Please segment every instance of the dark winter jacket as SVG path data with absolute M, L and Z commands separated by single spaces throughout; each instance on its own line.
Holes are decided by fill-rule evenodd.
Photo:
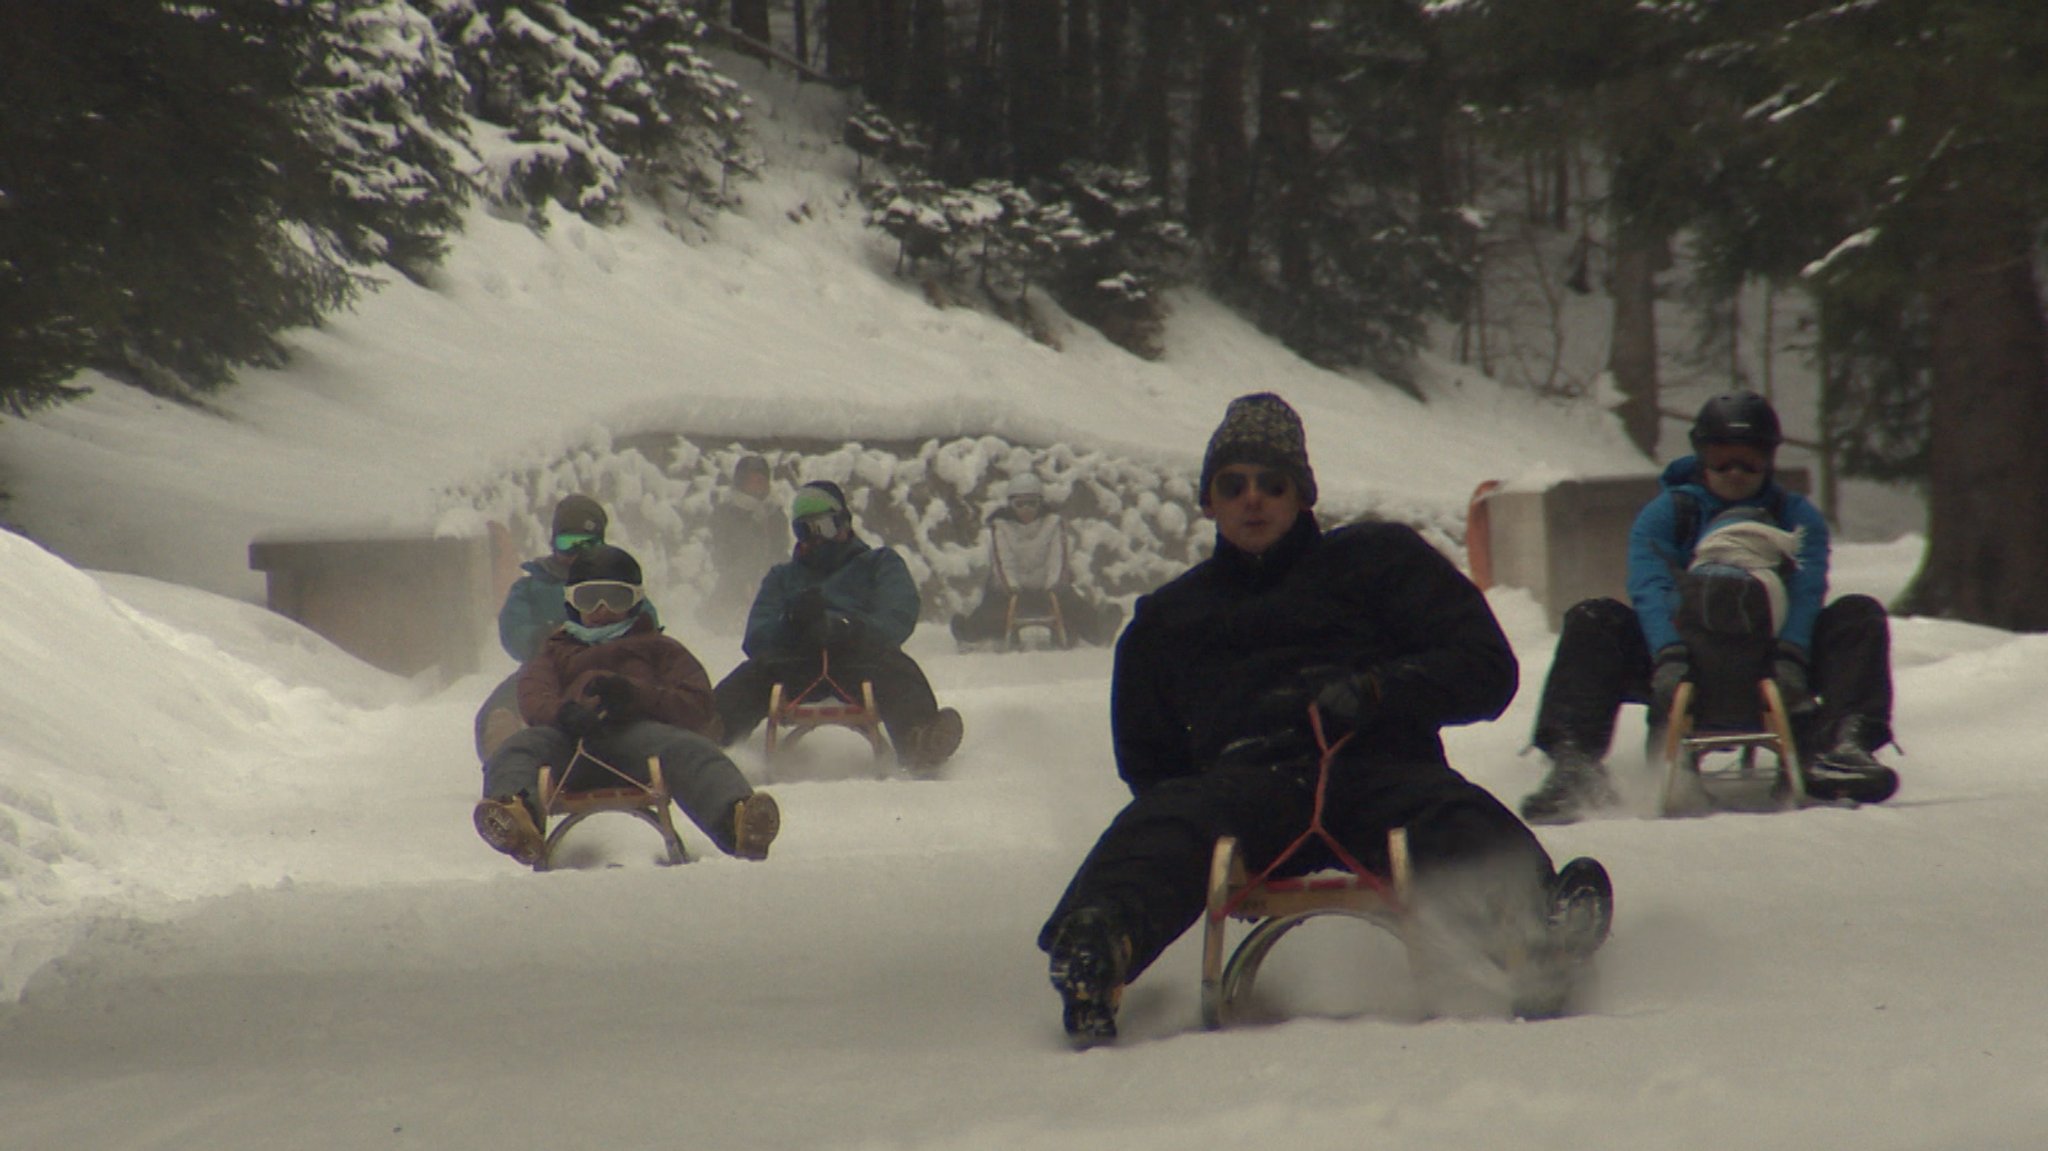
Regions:
M 1645 505 L 1632 525 L 1628 546 L 1628 591 L 1651 654 L 1681 641 L 1675 621 L 1679 602 L 1678 577 L 1691 565 L 1698 543 L 1715 517 L 1730 507 L 1749 506 L 1763 508 L 1777 526 L 1788 529 L 1805 529 L 1796 568 L 1785 580 L 1786 614 L 1778 637 L 1810 652 L 1814 626 L 1827 595 L 1830 542 L 1826 520 L 1812 502 L 1769 479 L 1754 498 L 1734 502 L 1723 500 L 1706 488 L 1696 456 L 1674 460 L 1661 475 L 1662 492 Z M 1694 511 L 1682 515 L 1679 503 L 1690 500 Z
M 1408 526 L 1386 523 L 1358 524 L 1324 534 L 1306 510 L 1286 536 L 1264 555 L 1252 556 L 1219 539 L 1214 556 L 1137 602 L 1134 617 L 1118 643 L 1112 690 L 1112 725 L 1119 773 L 1136 794 L 1168 779 L 1200 773 L 1217 762 L 1222 749 L 1240 740 L 1282 737 L 1313 751 L 1307 706 L 1319 684 L 1342 672 L 1372 672 L 1380 683 L 1377 716 L 1351 741 L 1339 762 L 1350 770 L 1445 762 L 1439 727 L 1496 718 L 1511 701 L 1518 683 L 1517 661 L 1483 596 L 1454 566 Z
M 745 654 L 756 659 L 816 655 L 788 617 L 791 607 L 809 588 L 822 592 L 826 612 L 844 615 L 854 623 L 857 646 L 878 650 L 899 648 L 912 634 L 921 610 L 921 597 L 903 559 L 889 547 L 872 547 L 856 537 L 819 545 L 797 558 L 773 567 L 764 578 L 749 615 L 743 643 Z
M 548 636 L 539 653 L 522 668 L 517 686 L 520 713 L 530 726 L 551 725 L 563 701 L 574 699 L 596 704 L 588 689 L 591 681 L 602 675 L 622 675 L 635 684 L 634 710 L 642 717 L 715 738 L 718 734 L 712 688 L 704 667 L 683 644 L 661 632 L 646 604 L 640 616 L 623 636 L 598 644 L 585 643 L 563 628 Z

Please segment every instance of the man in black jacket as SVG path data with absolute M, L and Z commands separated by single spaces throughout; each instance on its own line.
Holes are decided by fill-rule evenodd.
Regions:
M 1496 718 L 1514 697 L 1518 663 L 1481 593 L 1410 527 L 1370 522 L 1323 533 L 1311 510 L 1318 497 L 1299 417 L 1278 395 L 1238 397 L 1209 442 L 1200 478 L 1201 507 L 1219 531 L 1214 555 L 1141 600 L 1115 651 L 1111 723 L 1118 771 L 1134 795 L 1085 859 L 1038 938 L 1064 1002 L 1066 1029 L 1078 1046 L 1113 1039 L 1120 991 L 1203 913 L 1210 857 L 1219 836 L 1236 836 L 1256 874 L 1310 826 L 1320 753 L 1309 714 L 1314 705 L 1332 742 L 1352 732 L 1331 763 L 1324 824 L 1364 866 L 1386 873 L 1388 831 L 1404 827 L 1416 873 L 1416 897 L 1459 926 L 1475 949 L 1495 957 L 1546 932 L 1554 870 L 1545 850 L 1513 812 L 1448 766 L 1438 728 Z M 1560 1004 L 1524 1002 L 1516 1008 L 1537 1015 Z M 1310 852 L 1303 869 L 1328 863 Z

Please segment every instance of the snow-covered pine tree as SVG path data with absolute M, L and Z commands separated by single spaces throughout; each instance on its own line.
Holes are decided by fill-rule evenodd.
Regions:
M 469 171 L 477 163 L 468 146 L 464 103 L 468 89 L 430 19 L 408 0 L 326 0 L 308 7 L 316 26 L 301 73 L 303 131 L 322 143 L 327 157 L 323 172 L 333 191 L 326 234 L 344 259 L 355 266 L 387 262 L 417 281 L 445 253 L 445 236 L 460 229 L 460 212 L 473 189 Z
M 626 162 L 608 143 L 600 117 L 605 107 L 602 97 L 614 51 L 598 29 L 574 13 L 564 0 L 476 0 L 474 11 L 458 21 L 453 45 L 462 71 L 473 92 L 476 117 L 505 131 L 499 139 L 480 146 L 486 194 L 496 203 L 523 210 L 530 224 L 545 227 L 547 203 L 553 202 L 597 223 L 620 218 Z
M 600 119 L 608 144 L 628 161 L 632 188 L 665 203 L 671 193 L 680 192 L 687 205 L 727 206 L 734 202 L 730 179 L 758 171 L 758 161 L 747 144 L 745 110 L 750 102 L 737 83 L 722 73 L 699 51 L 707 26 L 682 0 L 613 0 L 609 3 L 584 5 L 615 51 L 605 72 L 602 96 L 606 108 Z

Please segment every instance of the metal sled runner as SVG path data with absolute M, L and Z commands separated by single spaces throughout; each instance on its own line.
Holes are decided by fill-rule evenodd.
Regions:
M 549 871 L 558 846 L 569 831 L 589 816 L 604 812 L 617 812 L 631 815 L 651 825 L 664 839 L 665 863 L 672 866 L 689 860 L 672 819 L 671 798 L 657 758 L 650 757 L 646 766 L 648 780 L 644 782 L 589 753 L 580 742 L 558 781 L 549 767 L 541 767 L 538 787 L 543 818 L 544 847 L 540 859 L 532 866 L 535 871 Z M 582 782 L 594 773 L 578 769 L 587 764 L 599 774 L 604 786 L 585 786 Z

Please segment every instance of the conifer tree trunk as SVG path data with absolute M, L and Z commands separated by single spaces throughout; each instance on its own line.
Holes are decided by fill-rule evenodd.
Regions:
M 1062 53 L 1062 92 L 1065 108 L 1063 120 L 1068 138 L 1080 156 L 1098 156 L 1099 92 L 1095 72 L 1096 52 L 1094 0 L 1066 0 L 1066 33 Z
M 1099 154 L 1105 161 L 1120 165 L 1128 164 L 1132 158 L 1133 128 L 1128 99 L 1132 84 L 1127 57 L 1131 27 L 1131 0 L 1096 0 L 1097 16 L 1094 69 L 1099 111 Z
M 1152 189 L 1170 214 L 1174 203 L 1173 134 L 1169 99 L 1173 60 L 1180 40 L 1182 10 L 1177 0 L 1141 0 L 1141 44 L 1137 76 L 1130 95 L 1136 134 Z
M 1932 402 L 1928 549 L 1922 568 L 1897 608 L 2019 631 L 2048 631 L 2048 595 L 2042 584 L 2048 569 L 2048 407 L 2048 336 L 2025 216 L 2003 203 L 1955 204 L 1929 273 L 1933 398 Z
M 733 27 L 745 36 L 764 44 L 770 42 L 770 26 L 767 0 L 731 0 L 730 15 Z
M 1247 175 L 1250 149 L 1246 137 L 1244 91 L 1249 38 L 1242 0 L 1213 0 L 1205 6 L 1196 35 L 1200 66 L 1187 198 L 1189 219 L 1195 234 L 1208 244 L 1219 268 L 1228 274 L 1240 267 L 1248 251 Z
M 1310 229 L 1315 218 L 1314 150 L 1309 111 L 1301 95 L 1309 78 L 1300 54 L 1302 49 L 1299 8 L 1287 3 L 1267 8 L 1260 31 L 1260 56 L 1257 157 L 1254 165 L 1255 181 L 1246 196 L 1261 217 L 1270 221 L 1281 288 L 1289 294 L 1307 293 L 1313 287 Z
M 1655 457 L 1659 434 L 1658 357 L 1655 305 L 1655 276 L 1665 258 L 1665 238 L 1642 225 L 1624 222 L 1617 226 L 1611 268 L 1612 330 L 1608 369 L 1618 391 L 1626 398 L 1617 411 L 1630 438 L 1647 456 Z
M 1061 35 L 1063 6 L 1060 0 L 1008 0 L 1003 24 L 1005 89 L 1016 179 L 1028 180 L 1053 176 L 1066 155 L 1060 121 L 1064 104 L 1061 88 Z

